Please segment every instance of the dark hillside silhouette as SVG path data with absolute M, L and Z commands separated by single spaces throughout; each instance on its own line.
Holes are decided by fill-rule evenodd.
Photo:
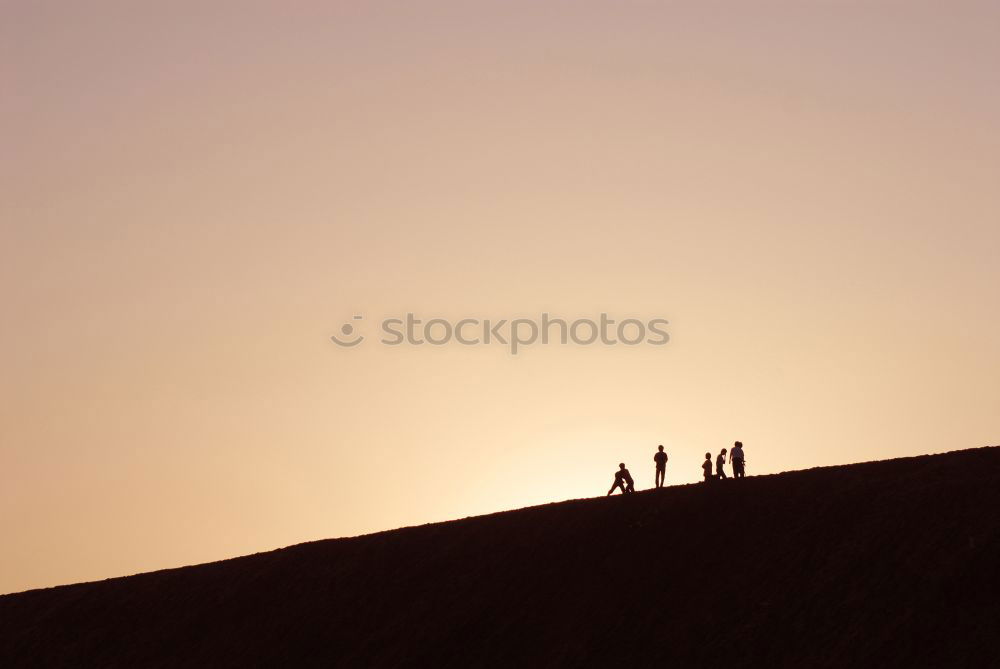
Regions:
M 675 486 L 618 497 L 580 500 L 354 538 L 321 541 L 221 562 L 0 597 L 0 667 L 251 667 L 580 667 L 976 667 L 997 666 L 996 632 L 1000 627 L 1000 447 L 920 457 L 752 477 L 733 484 Z

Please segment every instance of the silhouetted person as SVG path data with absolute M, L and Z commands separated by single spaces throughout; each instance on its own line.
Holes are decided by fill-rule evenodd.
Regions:
M 656 454 L 654 454 L 654 460 L 656 469 L 655 480 L 655 487 L 659 488 L 663 487 L 665 476 L 665 467 L 668 460 L 668 456 L 664 451 L 664 447 L 660 445 Z
M 733 466 L 733 478 L 745 478 L 745 463 L 744 454 L 741 441 L 736 441 L 730 455 L 730 461 Z
M 712 471 L 712 461 L 710 453 L 705 453 L 705 460 L 702 466 L 704 475 L 704 479 L 706 483 L 711 482 L 713 478 Z
M 623 473 L 623 477 L 626 483 L 626 487 L 625 492 L 632 493 L 634 492 L 634 481 L 630 474 L 628 470 L 624 468 L 624 463 L 620 463 L 621 470 Z
M 716 459 L 716 475 L 718 479 L 723 480 L 727 478 L 727 476 L 724 470 L 724 466 L 726 462 L 727 449 L 723 448 L 719 454 Z
M 634 482 L 629 472 L 626 468 L 624 463 L 620 463 L 619 467 L 619 471 L 615 472 L 613 485 L 606 495 L 610 496 L 616 488 L 621 489 L 622 493 L 630 493 L 634 492 Z

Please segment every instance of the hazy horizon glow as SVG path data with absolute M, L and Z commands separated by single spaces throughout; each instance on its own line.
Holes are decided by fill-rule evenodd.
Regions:
M 1000 7 L 991 2 L 450 2 L 280 3 L 6 3 L 0 10 L 0 288 L 4 309 L 0 395 L 0 517 L 6 541 L 0 560 L 0 593 L 231 557 L 314 539 L 343 536 L 605 493 L 618 462 L 626 461 L 641 489 L 652 487 L 656 444 L 668 451 L 667 485 L 697 481 L 702 455 L 743 440 L 752 474 L 997 444 L 1000 409 L 1000 262 Z M 431 317 L 614 316 L 670 319 L 666 347 L 533 347 L 514 357 L 497 347 L 336 347 L 327 339 L 356 313 L 372 319 L 410 311 Z

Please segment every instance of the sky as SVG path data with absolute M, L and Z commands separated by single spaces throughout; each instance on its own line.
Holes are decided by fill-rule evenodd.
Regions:
M 744 441 L 749 475 L 1000 444 L 1000 123 L 1000 6 L 993 2 L 760 1 L 218 2 L 0 2 L 0 534 L 0 593 L 228 558 L 321 538 L 348 536 L 605 493 L 623 460 L 642 489 L 652 487 L 655 446 L 667 448 L 667 485 L 697 482 L 704 454 Z M 610 318 L 669 321 L 666 345 L 496 345 L 383 345 L 378 323 L 409 313 L 421 319 Z M 345 323 L 366 339 L 355 348 L 335 345 Z

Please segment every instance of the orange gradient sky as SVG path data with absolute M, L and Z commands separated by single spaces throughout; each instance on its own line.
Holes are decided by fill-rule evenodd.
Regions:
M 231 557 L 313 539 L 356 534 L 607 492 L 618 461 L 626 461 L 641 488 L 652 487 L 652 453 L 661 442 L 671 456 L 667 484 L 696 481 L 702 455 L 743 439 L 751 474 L 996 444 L 1000 425 L 1000 188 L 1000 7 L 994 2 L 595 2 L 6 2 L 0 5 L 0 264 L 3 326 L 0 332 L 0 593 Z M 511 357 L 502 347 L 336 347 L 328 338 L 356 313 L 370 336 L 378 319 L 409 312 L 425 317 L 625 317 L 669 319 L 670 343 L 663 347 L 537 346 Z

